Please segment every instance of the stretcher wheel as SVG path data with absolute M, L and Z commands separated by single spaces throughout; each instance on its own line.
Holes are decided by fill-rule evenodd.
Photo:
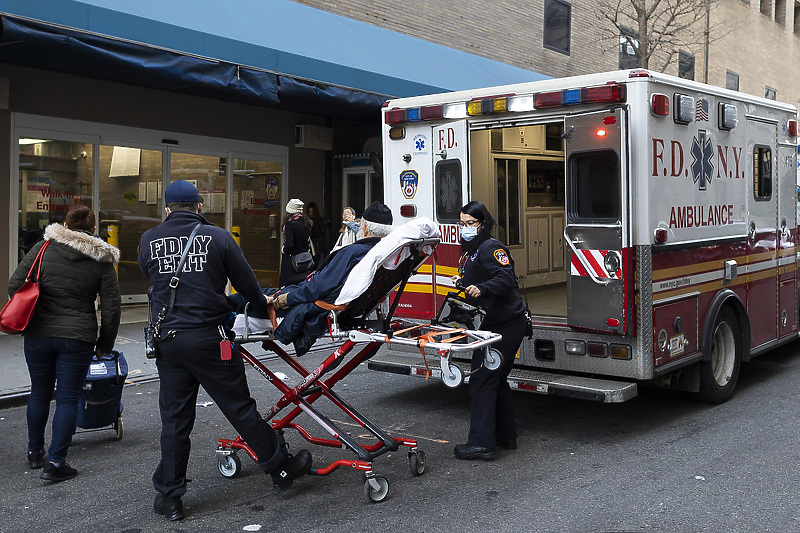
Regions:
M 241 459 L 235 453 L 226 456 L 222 459 L 218 459 L 218 468 L 220 472 L 224 477 L 231 478 L 235 477 L 241 470 L 242 464 Z
M 387 496 L 389 489 L 389 485 L 388 481 L 385 477 L 378 475 L 374 476 L 374 477 L 366 479 L 364 486 L 364 491 L 369 500 L 373 502 L 380 502 Z M 377 484 L 377 488 L 373 486 L 373 483 Z
M 424 473 L 425 469 L 426 456 L 424 451 L 418 450 L 417 452 L 408 452 L 409 462 L 409 467 L 412 475 L 416 477 L 416 476 L 420 476 Z
M 117 419 L 113 426 L 113 428 L 116 432 L 116 439 L 120 441 L 123 437 L 123 423 L 121 415 L 117 417 Z
M 464 377 L 463 372 L 459 366 L 451 364 L 449 367 L 449 372 L 443 371 L 442 374 L 442 380 L 446 386 L 451 388 L 455 388 L 461 385 Z
M 488 349 L 485 355 L 483 364 L 486 369 L 491 370 L 495 370 L 501 366 L 502 362 L 502 357 L 501 353 L 497 350 L 493 349 Z

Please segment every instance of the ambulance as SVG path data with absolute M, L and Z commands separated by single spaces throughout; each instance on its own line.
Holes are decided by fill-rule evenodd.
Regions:
M 398 303 L 397 316 L 429 321 L 453 286 L 460 256 L 458 220 L 460 207 L 472 199 L 484 202 L 497 221 L 496 237 L 510 249 L 522 295 L 532 314 L 533 336 L 524 339 L 509 380 L 514 389 L 607 402 L 622 402 L 636 396 L 642 383 L 695 392 L 703 400 L 720 403 L 732 397 L 743 362 L 798 338 L 797 241 L 797 109 L 791 105 L 649 71 L 630 70 L 391 100 L 382 109 L 384 196 L 399 223 L 424 215 L 438 222 L 443 239 L 432 260 L 412 277 Z M 408 375 L 441 377 L 441 371 L 420 353 L 380 352 L 369 364 L 370 369 Z

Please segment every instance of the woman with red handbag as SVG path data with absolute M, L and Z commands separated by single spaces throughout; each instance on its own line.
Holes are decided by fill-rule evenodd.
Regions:
M 48 242 L 47 248 L 42 255 L 38 281 L 39 295 L 33 316 L 23 331 L 25 356 L 31 380 L 31 391 L 27 407 L 28 441 L 27 458 L 31 469 L 44 468 L 40 478 L 53 481 L 62 481 L 73 478 L 78 472 L 65 461 L 76 425 L 79 392 L 84 382 L 94 353 L 107 354 L 113 349 L 121 314 L 121 301 L 118 282 L 114 266 L 119 260 L 119 250 L 93 234 L 96 228 L 94 212 L 87 206 L 75 205 L 68 213 L 64 224 L 51 224 L 45 229 L 43 241 L 35 245 L 18 266 L 9 282 L 9 295 L 13 296 L 25 283 L 27 275 L 41 248 Z M 44 449 L 44 437 L 54 386 L 56 390 L 56 408 L 52 425 L 52 439 L 46 455 Z M 101 323 L 98 331 L 95 299 L 100 293 Z

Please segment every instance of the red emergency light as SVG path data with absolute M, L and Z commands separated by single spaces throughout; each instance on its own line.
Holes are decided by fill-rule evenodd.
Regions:
M 407 218 L 412 218 L 416 217 L 417 209 L 416 205 L 410 204 L 405 204 L 400 206 L 400 215 Z
M 656 116 L 669 116 L 669 105 L 670 99 L 668 95 L 659 93 L 654 93 L 651 98 L 651 113 Z
M 789 120 L 788 123 L 788 132 L 790 136 L 797 136 L 798 134 L 798 121 L 796 120 Z

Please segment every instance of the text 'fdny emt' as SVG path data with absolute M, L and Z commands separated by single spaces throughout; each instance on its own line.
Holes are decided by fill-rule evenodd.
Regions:
M 798 337 L 797 266 L 797 110 L 791 105 L 644 70 L 630 70 L 392 100 L 383 108 L 384 189 L 388 206 L 403 219 L 424 215 L 439 222 L 443 239 L 433 261 L 425 265 L 405 288 L 397 315 L 428 320 L 452 286 L 450 277 L 457 273 L 459 208 L 469 200 L 481 200 L 498 217 L 498 237 L 511 251 L 533 314 L 533 337 L 524 341 L 509 382 L 518 389 L 610 402 L 622 402 L 636 395 L 638 383 L 647 382 L 695 392 L 708 401 L 723 402 L 733 394 L 742 362 Z M 399 373 L 426 374 L 420 357 L 374 358 L 372 368 Z

